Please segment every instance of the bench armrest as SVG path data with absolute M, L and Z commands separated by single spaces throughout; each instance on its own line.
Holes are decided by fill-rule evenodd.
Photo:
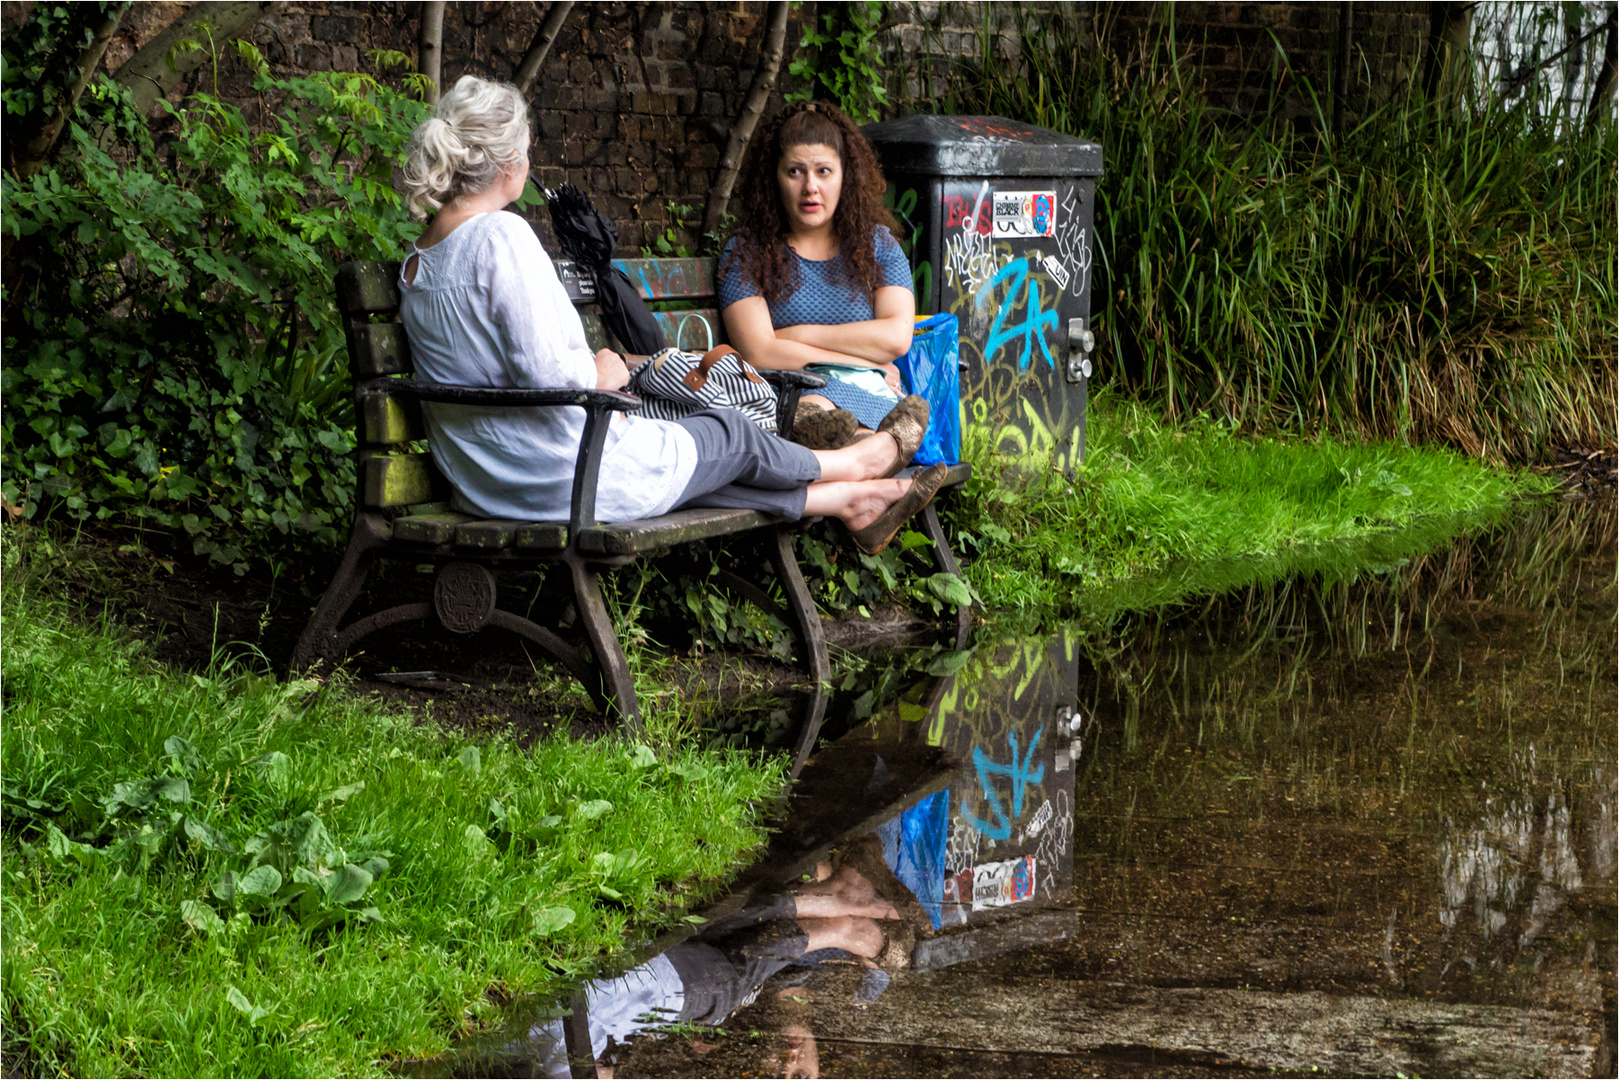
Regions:
M 777 424 L 780 437 L 790 440 L 797 404 L 803 391 L 823 388 L 827 381 L 824 376 L 799 370 L 757 369 L 763 378 L 776 389 L 778 397 Z
M 390 379 L 388 390 L 406 393 L 424 401 L 493 407 L 535 406 L 581 406 L 591 410 L 614 411 L 633 411 L 641 407 L 641 400 L 632 394 L 616 391 L 576 389 L 476 387 L 435 383 L 417 379 Z
M 631 412 L 641 407 L 641 400 L 632 394 L 606 390 L 474 387 L 435 383 L 414 379 L 390 380 L 389 388 L 426 401 L 485 407 L 539 407 L 578 406 L 586 409 L 586 418 L 575 468 L 569 527 L 569 544 L 573 543 L 582 530 L 595 524 L 596 490 L 610 412 Z

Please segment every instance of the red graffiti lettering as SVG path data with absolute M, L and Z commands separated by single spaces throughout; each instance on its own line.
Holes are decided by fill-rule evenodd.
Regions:
M 972 217 L 974 201 L 962 196 L 943 196 L 942 207 L 945 213 L 945 228 L 957 228 Z M 977 232 L 987 236 L 991 231 L 993 216 L 993 209 L 989 200 L 982 200 L 978 206 Z
M 992 122 L 990 118 L 972 117 L 965 117 L 958 120 L 958 124 L 961 129 L 977 134 L 998 136 L 1006 138 L 1019 139 L 1024 137 L 1027 133 L 1021 129 Z

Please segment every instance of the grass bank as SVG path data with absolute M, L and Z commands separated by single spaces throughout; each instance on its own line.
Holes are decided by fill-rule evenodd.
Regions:
M 12 561 L 0 629 L 4 682 L 4 1019 L 8 1075 L 374 1075 L 493 1025 L 510 996 L 556 988 L 637 938 L 679 921 L 688 903 L 728 876 L 740 853 L 763 841 L 757 809 L 779 786 L 776 771 L 742 755 L 554 738 L 526 752 L 505 741 L 474 743 L 376 711 L 365 702 L 305 682 L 277 683 L 235 664 L 183 676 L 157 667 L 113 628 L 78 628 L 23 586 Z
M 1038 464 L 995 457 L 987 433 L 970 429 L 965 452 L 976 468 L 963 498 L 949 503 L 962 549 L 970 556 L 967 580 L 990 609 L 1063 617 L 1086 612 L 1106 618 L 1112 609 L 1139 609 L 1242 584 L 1283 556 L 1304 556 L 1344 541 L 1393 540 L 1396 546 L 1425 548 L 1500 518 L 1519 497 L 1552 491 L 1556 481 L 1522 470 L 1493 468 L 1448 449 L 1347 441 L 1322 435 L 1287 439 L 1251 435 L 1229 424 L 1198 418 L 1182 423 L 1166 422 L 1140 404 L 1105 391 L 1092 399 L 1086 464 L 1071 478 Z

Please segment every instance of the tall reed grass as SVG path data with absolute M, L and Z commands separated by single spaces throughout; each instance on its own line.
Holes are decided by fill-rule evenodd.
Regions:
M 1134 396 L 1163 404 L 1171 415 L 1204 412 L 1259 428 L 1339 431 L 1412 442 L 1443 441 L 1488 461 L 1534 460 L 1556 445 L 1611 446 L 1615 437 L 1616 156 L 1619 146 L 1613 122 L 1562 140 L 1536 121 L 1527 102 L 1469 107 L 1425 99 L 1413 80 L 1396 88 L 1361 86 L 1369 106 L 1340 133 L 1330 131 L 1328 105 L 1275 54 L 1270 85 L 1288 88 L 1242 115 L 1214 106 L 1202 92 L 1203 75 L 1168 23 L 1156 34 L 1126 44 L 1071 12 L 1024 20 L 1021 55 L 1004 58 L 984 33 L 979 58 L 964 61 L 952 110 L 1003 115 L 1101 142 L 1107 164 L 1097 195 L 1096 234 L 1101 252 L 1092 303 L 1104 338 L 1103 367 Z

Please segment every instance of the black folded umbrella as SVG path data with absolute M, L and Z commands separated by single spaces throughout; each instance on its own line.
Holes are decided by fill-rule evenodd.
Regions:
M 632 353 L 649 355 L 663 348 L 664 343 L 656 321 L 628 276 L 610 264 L 618 239 L 617 229 L 593 204 L 587 195 L 571 183 L 564 183 L 557 191 L 544 191 L 556 235 L 565 254 L 593 273 L 604 326 Z

